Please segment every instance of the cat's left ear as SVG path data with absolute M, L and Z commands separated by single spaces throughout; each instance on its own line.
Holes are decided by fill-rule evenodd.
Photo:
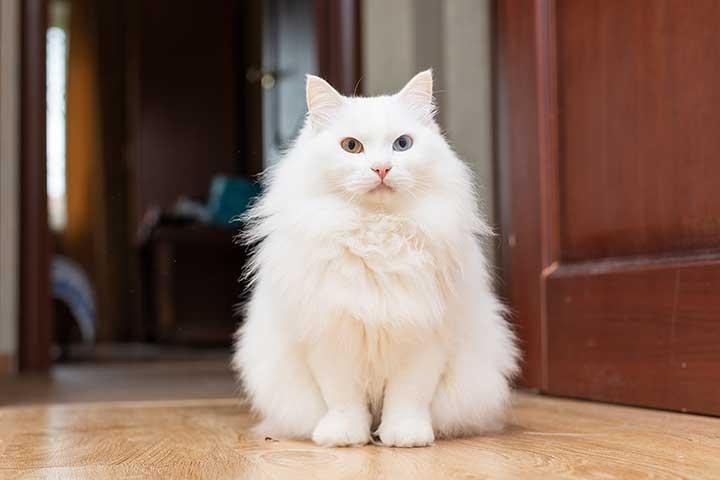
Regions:
M 336 110 L 343 104 L 343 97 L 327 82 L 321 78 L 313 75 L 306 75 L 306 98 L 310 121 L 315 126 L 322 126 L 327 124 Z
M 428 69 L 417 74 L 413 77 L 397 95 L 413 110 L 418 112 L 424 119 L 431 121 L 435 113 L 435 106 L 433 96 L 433 83 L 432 70 Z

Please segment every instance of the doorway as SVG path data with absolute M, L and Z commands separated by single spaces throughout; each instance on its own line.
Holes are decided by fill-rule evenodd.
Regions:
M 21 370 L 45 370 L 55 362 L 97 362 L 202 355 L 212 350 L 226 356 L 233 332 L 242 319 L 235 313 L 245 287 L 237 282 L 245 260 L 245 251 L 232 243 L 236 227 L 231 221 L 259 190 L 255 176 L 272 161 L 270 145 L 263 142 L 268 130 L 280 131 L 278 108 L 295 108 L 297 120 L 304 116 L 303 106 L 288 103 L 304 80 L 304 69 L 321 75 L 329 60 L 319 60 L 314 38 L 322 28 L 311 13 L 325 2 L 307 2 L 310 14 L 290 31 L 285 23 L 294 11 L 293 3 L 231 0 L 201 4 L 190 0 L 149 2 L 116 0 L 36 0 L 37 8 L 24 10 L 24 21 L 35 21 L 34 44 L 26 43 L 25 58 L 36 61 L 37 72 L 34 84 L 23 79 L 27 94 L 41 89 L 48 109 L 35 108 L 38 118 L 28 130 L 46 139 L 46 150 L 35 154 L 38 196 L 24 195 L 24 203 L 37 209 L 43 221 L 22 236 L 37 238 L 37 255 L 22 254 L 25 271 Z M 290 77 L 286 58 L 294 58 L 299 43 L 304 60 Z M 346 44 L 345 55 L 359 55 L 358 44 Z M 277 74 L 277 82 L 270 85 L 264 73 Z M 284 128 L 288 140 L 297 129 Z M 286 38 L 280 44 L 269 42 L 270 38 Z

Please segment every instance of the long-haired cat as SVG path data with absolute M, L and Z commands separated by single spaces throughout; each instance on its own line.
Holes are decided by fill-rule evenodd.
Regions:
M 517 351 L 500 303 L 492 292 L 488 269 L 477 238 L 492 233 L 480 215 L 469 169 L 451 149 L 435 121 L 431 71 L 423 71 L 417 75 L 396 95 L 367 98 L 343 97 L 320 77 L 307 76 L 308 120 L 294 144 L 282 160 L 265 175 L 266 191 L 249 213 L 245 241 L 257 245 L 249 267 L 254 289 L 246 309 L 246 320 L 239 333 L 233 362 L 252 406 L 262 419 L 256 430 L 265 435 L 289 438 L 310 438 L 324 446 L 366 445 L 374 431 L 384 445 L 405 447 L 429 445 L 437 438 L 475 434 L 499 428 L 510 393 L 510 380 L 517 368 Z

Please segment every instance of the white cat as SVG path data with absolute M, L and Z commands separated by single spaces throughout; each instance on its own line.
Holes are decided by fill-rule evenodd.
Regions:
M 233 361 L 253 409 L 263 418 L 255 430 L 265 435 L 290 438 L 311 438 L 318 444 L 332 446 L 368 444 L 374 429 L 384 445 L 404 447 L 429 445 L 438 437 L 461 436 L 499 429 L 510 394 L 510 380 L 517 368 L 517 350 L 501 306 L 491 290 L 488 269 L 476 236 L 492 233 L 479 214 L 470 171 L 449 146 L 433 118 L 432 74 L 429 70 L 417 74 L 397 95 L 368 98 L 345 98 L 319 77 L 307 76 L 308 119 L 300 135 L 280 163 L 265 175 L 266 191 L 247 217 L 249 224 L 244 240 L 258 244 L 249 269 L 254 288 L 238 338 Z

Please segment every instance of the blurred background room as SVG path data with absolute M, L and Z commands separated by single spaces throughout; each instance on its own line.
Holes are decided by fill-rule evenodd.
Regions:
M 239 227 L 233 220 L 260 190 L 256 176 L 276 161 L 305 121 L 305 74 L 320 74 L 345 95 L 393 93 L 418 71 L 433 67 L 439 122 L 454 147 L 477 174 L 481 206 L 499 235 L 485 241 L 499 293 L 508 304 L 523 353 L 521 385 L 547 394 L 714 415 L 720 414 L 720 160 L 720 28 L 720 0 L 205 0 L 0 0 L 0 288 L 0 403 L 104 399 L 235 396 L 236 386 L 228 364 L 232 334 L 243 320 L 238 308 L 245 286 L 239 279 L 248 253 L 232 241 Z
M 433 67 L 440 123 L 461 155 L 471 163 L 482 183 L 481 197 L 492 223 L 494 219 L 491 113 L 491 1 L 377 0 L 215 0 L 207 2 L 188 0 L 3 0 L 3 133 L 3 249 L 2 371 L 24 372 L 33 385 L 6 389 L 4 402 L 23 398 L 131 398 L 135 381 L 147 396 L 168 394 L 168 382 L 187 385 L 189 370 L 199 382 L 178 394 L 197 396 L 232 394 L 234 388 L 227 363 L 232 334 L 243 318 L 238 309 L 245 287 L 239 279 L 247 253 L 232 242 L 239 225 L 232 221 L 259 191 L 257 175 L 275 162 L 302 126 L 306 112 L 304 86 L 306 72 L 321 75 L 345 94 L 369 95 L 394 92 L 419 70 Z M 500 240 L 486 245 L 493 260 Z

